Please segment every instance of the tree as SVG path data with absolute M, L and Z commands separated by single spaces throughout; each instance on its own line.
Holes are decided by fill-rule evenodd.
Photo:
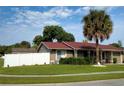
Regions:
M 101 41 L 101 42 L 106 39 L 109 39 L 110 35 L 112 32 L 112 27 L 113 25 L 109 15 L 107 14 L 106 13 L 104 10 L 98 10 L 100 11 L 96 10 L 90 10 L 89 14 L 85 16 L 82 20 L 83 23 L 84 21 L 83 33 L 86 38 L 91 41 L 91 40 L 95 40 L 96 44 L 96 63 L 99 64 L 99 41 Z
M 39 35 L 35 36 L 35 38 L 33 40 L 34 45 L 38 46 L 39 45 L 42 40 L 43 42 L 43 37 L 40 35 Z
M 30 48 L 31 46 L 29 42 L 27 41 L 23 41 L 20 43 L 20 47 L 23 48 Z
M 69 33 L 65 33 L 67 34 L 63 37 L 66 37 L 64 41 L 75 41 L 75 39 L 73 35 L 74 34 Z
M 21 43 L 17 43 L 10 45 L 6 46 L 8 45 L 0 45 L 0 56 L 3 56 L 5 54 L 12 53 L 12 48 L 30 48 L 31 46 L 29 42 L 27 41 L 22 41 Z
M 2 55 L 7 54 L 12 52 L 11 49 L 12 51 L 12 47 L 11 46 L 7 46 L 3 45 L 2 47 L 0 44 L 0 56 L 4 56 Z
M 120 47 L 118 43 L 111 43 L 113 44 L 109 44 L 111 45 L 118 48 Z
M 123 43 L 119 40 L 117 43 L 113 43 L 111 44 L 112 46 L 120 48 L 123 47 L 122 44 Z
M 54 38 L 55 40 L 56 38 L 56 34 L 60 32 L 61 30 L 63 33 L 63 29 L 61 27 L 52 25 L 50 26 L 45 26 L 44 28 L 43 35 L 44 41 L 48 41 L 52 42 Z
M 118 43 L 119 47 L 122 47 L 122 43 L 119 39 Z
M 62 37 L 61 43 L 63 41 L 75 41 L 75 39 L 73 35 L 74 34 L 68 33 L 64 33 Z
M 12 45 L 11 44 L 12 48 L 19 48 L 20 47 L 20 43 L 16 43 Z
M 82 42 L 88 43 L 88 41 L 89 40 L 86 39 L 82 40 Z
M 57 25 L 52 25 L 50 26 L 46 26 L 44 27 L 43 36 L 43 41 L 46 41 L 53 42 L 54 39 L 55 41 L 55 38 L 58 42 L 67 41 L 75 41 L 75 40 L 74 36 L 70 33 L 68 33 L 61 27 Z

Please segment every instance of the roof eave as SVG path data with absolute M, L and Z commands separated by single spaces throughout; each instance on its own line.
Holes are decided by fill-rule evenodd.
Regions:
M 51 49 L 43 42 L 41 42 L 36 50 L 38 52 L 42 44 L 43 45 L 48 49 Z

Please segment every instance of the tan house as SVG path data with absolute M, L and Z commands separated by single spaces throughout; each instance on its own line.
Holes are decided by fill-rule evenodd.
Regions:
M 95 46 L 96 46 L 95 43 L 78 42 L 77 42 L 41 42 L 41 43 L 38 48 L 37 51 L 39 53 L 50 53 L 50 60 L 51 64 L 58 63 L 60 59 L 60 58 L 75 57 L 86 57 L 95 58 L 96 53 Z M 120 48 L 113 47 L 112 45 L 101 45 L 99 46 L 100 50 L 100 54 L 101 64 L 102 62 L 109 63 L 113 63 L 113 62 L 114 57 L 117 61 L 117 63 L 123 63 L 124 61 L 124 49 Z

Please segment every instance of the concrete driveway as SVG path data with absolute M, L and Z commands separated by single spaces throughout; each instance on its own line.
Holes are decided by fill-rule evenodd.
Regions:
M 64 83 L 59 83 L 45 84 L 0 84 L 0 86 L 124 86 L 124 79 L 111 79 L 109 80 L 100 80 L 94 81 L 80 82 Z

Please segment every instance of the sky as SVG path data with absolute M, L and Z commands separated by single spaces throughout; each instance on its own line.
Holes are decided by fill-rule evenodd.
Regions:
M 59 25 L 63 27 L 65 31 L 73 34 L 77 42 L 80 42 L 86 38 L 83 35 L 83 23 L 81 23 L 82 18 L 86 15 L 88 14 L 90 9 L 105 10 L 107 14 L 109 14 L 113 23 L 113 32 L 110 37 L 109 40 L 105 40 L 101 43 L 104 44 L 109 44 L 121 40 L 124 47 L 124 7 L 116 7 L 118 6 L 112 7 L 107 7 L 101 6 L 97 7 L 93 6 L 92 7 L 88 6 L 71 6 L 67 7 L 63 6 L 59 7 L 60 6 L 55 7 L 49 6 L 29 6 L 21 7 L 23 6 L 17 7 L 13 6 L 15 7 L 0 6 L 0 45 L 9 45 L 23 41 L 29 41 L 32 45 L 33 38 L 37 35 L 42 35 L 43 30 L 44 26 L 49 25 Z

